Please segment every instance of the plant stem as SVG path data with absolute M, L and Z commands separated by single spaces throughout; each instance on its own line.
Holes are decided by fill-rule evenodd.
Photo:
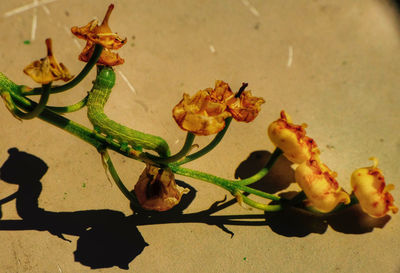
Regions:
M 63 85 L 59 86 L 55 86 L 51 88 L 50 93 L 57 93 L 65 91 L 74 87 L 75 86 L 84 79 L 93 67 L 97 62 L 102 52 L 103 48 L 100 44 L 96 44 L 95 47 L 94 51 L 90 59 L 79 74 L 73 79 L 69 82 Z M 34 95 L 38 95 L 42 93 L 43 89 L 41 87 L 37 87 L 30 90 L 24 91 L 22 91 L 24 96 Z
M 45 108 L 49 98 L 50 93 L 51 83 L 43 85 L 43 93 L 42 93 L 39 101 L 36 105 L 32 110 L 25 113 L 24 113 L 20 111 L 16 111 L 14 112 L 19 118 L 24 119 L 32 119 L 38 116 Z
M 225 179 L 220 177 L 215 176 L 210 174 L 194 170 L 181 167 L 175 164 L 170 164 L 169 166 L 174 173 L 194 178 L 208 182 L 214 184 L 223 188 L 229 191 L 233 195 L 239 190 L 243 191 L 266 198 L 277 201 L 279 201 L 281 198 L 275 195 L 270 194 L 239 184 L 238 181 Z
M 81 109 L 86 106 L 88 98 L 88 95 L 85 97 L 80 101 L 72 105 L 66 106 L 46 106 L 46 108 L 54 112 L 59 113 L 68 113 L 80 110 Z
M 283 152 L 278 148 L 276 148 L 270 157 L 264 168 L 263 168 L 251 177 L 239 181 L 237 182 L 241 185 L 248 185 L 260 180 L 261 179 L 266 175 L 267 175 L 272 166 L 273 166 L 279 157 Z
M 145 156 L 151 160 L 157 163 L 162 164 L 166 164 L 171 163 L 177 161 L 182 158 L 189 152 L 192 147 L 193 142 L 195 138 L 194 134 L 190 132 L 188 132 L 183 146 L 179 152 L 169 157 L 159 157 L 145 152 Z
M 124 195 L 130 201 L 137 206 L 141 206 L 140 205 L 135 195 L 128 190 L 123 183 L 118 174 L 107 151 L 106 149 L 101 150 L 100 148 L 100 153 L 101 153 L 107 165 L 109 171 L 115 183 L 119 189 Z
M 266 211 L 273 212 L 279 211 L 283 209 L 282 205 L 269 205 L 260 203 L 253 200 L 242 194 L 240 194 L 240 198 L 244 201 L 243 202 L 255 208 Z
M 222 139 L 227 131 L 232 120 L 232 117 L 228 117 L 225 121 L 225 126 L 223 130 L 219 132 L 211 142 L 206 146 L 200 150 L 192 154 L 185 157 L 185 158 L 178 162 L 175 163 L 178 165 L 182 165 L 189 162 L 194 160 L 206 154 L 216 147 Z

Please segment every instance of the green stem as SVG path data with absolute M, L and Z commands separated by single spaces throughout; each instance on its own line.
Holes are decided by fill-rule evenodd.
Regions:
M 260 180 L 261 179 L 266 175 L 267 175 L 269 171 L 275 163 L 279 157 L 283 152 L 278 148 L 276 148 L 270 157 L 264 168 L 263 168 L 258 172 L 252 176 L 248 178 L 239 181 L 237 182 L 241 185 L 248 185 Z
M 194 134 L 190 132 L 188 132 L 183 146 L 179 152 L 169 157 L 163 157 L 165 158 L 159 157 L 145 152 L 145 156 L 151 160 L 157 163 L 162 164 L 166 164 L 170 163 L 175 162 L 182 158 L 189 152 L 192 147 L 193 142 L 195 138 Z
M 72 105 L 66 106 L 60 106 L 62 107 L 56 106 L 46 106 L 46 108 L 54 112 L 59 113 L 68 113 L 77 111 L 81 109 L 86 106 L 88 98 L 88 95 L 80 101 Z
M 94 51 L 90 59 L 79 74 L 72 80 L 69 82 L 63 85 L 59 86 L 55 86 L 51 88 L 50 93 L 57 93 L 65 91 L 74 87 L 75 86 L 85 78 L 90 71 L 97 62 L 102 52 L 103 48 L 104 47 L 96 43 Z M 34 88 L 30 90 L 26 91 L 23 91 L 22 95 L 26 96 L 33 95 L 38 95 L 42 93 L 43 89 L 39 87 L 40 88 Z
M 282 198 L 278 196 L 261 191 L 256 189 L 245 186 L 238 184 L 236 185 L 235 183 L 236 188 L 243 191 L 262 197 L 275 201 L 280 201 Z M 231 181 L 234 182 L 236 181 Z
M 101 153 L 107 165 L 109 171 L 115 183 L 119 189 L 124 195 L 130 201 L 137 206 L 141 206 L 140 205 L 135 195 L 128 190 L 123 183 L 118 174 L 107 151 L 107 150 L 103 149 L 105 150 L 100 149 L 100 153 Z
M 272 212 L 280 211 L 283 209 L 282 205 L 269 205 L 260 203 L 255 201 L 240 193 L 240 197 L 243 201 L 245 203 L 251 206 L 252 207 L 262 210 Z
M 239 184 L 238 181 L 226 179 L 209 174 L 202 172 L 194 170 L 181 167 L 175 164 L 170 164 L 169 166 L 174 173 L 189 177 L 195 178 L 201 180 L 214 184 L 223 188 L 229 191 L 233 195 L 239 190 L 243 191 L 272 200 L 277 201 L 281 200 L 281 198 L 275 195 L 269 194 L 262 191 L 258 190 Z
M 24 119 L 32 119 L 38 116 L 45 108 L 49 98 L 50 94 L 51 83 L 43 85 L 42 90 L 43 88 L 43 93 L 42 93 L 39 101 L 36 105 L 31 111 L 24 113 L 20 111 L 16 111 L 14 112 L 19 118 Z
M 176 163 L 179 165 L 182 165 L 189 162 L 194 160 L 206 154 L 216 147 L 222 139 L 227 131 L 232 120 L 232 117 L 228 117 L 225 121 L 225 126 L 223 130 L 219 132 L 211 142 L 206 146 L 197 152 L 187 156 L 182 160 Z

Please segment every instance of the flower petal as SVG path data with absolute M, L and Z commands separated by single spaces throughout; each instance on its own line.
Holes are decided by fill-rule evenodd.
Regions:
M 124 59 L 123 59 L 116 53 L 104 48 L 97 62 L 98 65 L 114 66 L 119 65 L 124 63 Z M 86 62 L 88 62 L 90 59 L 94 51 L 95 45 L 95 44 L 91 42 L 87 42 L 87 43 L 81 54 L 79 56 L 79 60 Z
M 383 217 L 391 210 L 394 214 L 399 210 L 394 204 L 393 196 L 388 192 L 394 188 L 393 184 L 386 185 L 382 171 L 377 166 L 377 158 L 371 158 L 374 162 L 374 166 L 361 168 L 354 171 L 351 177 L 351 184 L 354 193 L 358 200 L 363 211 L 373 217 Z
M 249 122 L 253 121 L 261 110 L 261 104 L 265 103 L 264 99 L 260 97 L 256 97 L 252 96 L 251 91 L 244 91 L 238 99 L 234 97 L 227 101 L 228 110 L 232 115 L 235 120 L 245 122 Z

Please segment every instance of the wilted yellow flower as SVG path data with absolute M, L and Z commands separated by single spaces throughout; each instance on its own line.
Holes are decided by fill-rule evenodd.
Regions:
M 313 206 L 315 209 L 321 212 L 330 212 L 340 203 L 348 204 L 350 201 L 349 195 L 340 188 L 338 183 L 335 178 L 337 175 L 333 172 L 324 164 L 320 162 L 318 155 L 316 155 L 309 160 L 305 161 L 298 166 L 295 171 L 295 180 L 307 196 L 309 205 Z
M 225 104 L 227 100 L 231 99 L 234 95 L 229 85 L 225 82 L 220 80 L 216 80 L 214 89 L 210 88 L 205 89 L 208 91 L 210 98 L 212 101 L 221 103 Z
M 383 217 L 390 211 L 395 213 L 399 210 L 394 204 L 393 196 L 388 192 L 394 188 L 393 184 L 386 185 L 382 171 L 377 167 L 378 161 L 376 158 L 371 158 L 374 162 L 373 166 L 361 168 L 354 171 L 351 177 L 351 184 L 354 193 L 358 200 L 363 211 L 373 217 Z
M 229 86 L 225 83 L 217 80 L 215 89 L 209 88 L 199 91 L 192 97 L 185 93 L 182 100 L 173 108 L 173 117 L 177 123 L 182 129 L 193 133 L 197 135 L 209 135 L 217 133 L 225 127 L 225 119 L 232 115 L 226 111 L 227 106 L 226 106 L 223 94 L 231 92 Z
M 115 50 L 120 48 L 126 43 L 127 39 L 122 39 L 115 33 L 113 33 L 108 25 L 108 21 L 114 6 L 112 3 L 108 8 L 107 12 L 100 26 L 97 20 L 93 20 L 85 26 L 81 27 L 72 27 L 71 30 L 72 33 L 79 38 L 87 41 L 87 43 L 79 58 L 81 61 L 88 62 L 88 61 L 93 53 L 95 44 L 101 44 L 104 48 L 100 57 L 97 63 L 102 65 L 106 65 L 111 66 L 118 65 L 124 63 L 124 59 L 120 58 L 118 54 L 110 51 L 111 50 Z
M 39 60 L 35 61 L 29 65 L 22 71 L 29 76 L 36 82 L 42 84 L 47 84 L 54 81 L 59 80 L 68 81 L 72 79 L 72 77 L 67 69 L 62 63 L 58 63 L 53 53 L 52 48 L 52 42 L 50 38 L 45 40 L 47 51 L 47 56 Z
M 261 104 L 265 103 L 264 99 L 260 97 L 256 97 L 252 96 L 251 91 L 244 91 L 238 99 L 234 96 L 227 101 L 228 110 L 232 115 L 234 119 L 238 121 L 249 122 L 253 121 L 261 110 Z
M 162 169 L 148 164 L 139 179 L 134 188 L 135 193 L 140 204 L 143 208 L 148 210 L 165 211 L 170 209 L 179 203 L 183 194 L 187 193 L 188 189 L 176 185 L 174 175 L 170 169 Z
M 311 138 L 306 135 L 306 124 L 298 125 L 293 124 L 289 115 L 288 116 L 283 109 L 280 114 L 281 117 L 277 120 L 271 123 L 268 129 L 268 134 L 271 140 L 278 148 L 282 150 L 286 158 L 291 161 L 298 164 L 310 159 L 313 154 L 319 154 L 316 142 Z

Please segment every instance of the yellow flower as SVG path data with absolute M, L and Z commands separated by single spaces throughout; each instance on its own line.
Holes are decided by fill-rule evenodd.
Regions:
M 85 26 L 81 27 L 72 27 L 71 30 L 72 33 L 79 38 L 87 41 L 87 43 L 79 58 L 81 61 L 88 62 L 93 53 L 95 44 L 101 44 L 104 48 L 100 57 L 97 64 L 104 65 L 112 66 L 121 64 L 125 63 L 123 59 L 119 57 L 119 55 L 109 50 L 115 50 L 120 48 L 126 43 L 127 39 L 122 39 L 115 33 L 113 33 L 108 25 L 108 21 L 114 6 L 112 3 L 108 8 L 107 12 L 100 26 L 97 20 L 93 20 Z
M 227 84 L 221 81 L 217 81 L 216 84 L 215 89 L 209 88 L 199 91 L 192 97 L 185 93 L 182 100 L 173 108 L 173 117 L 177 123 L 182 129 L 193 133 L 197 135 L 209 135 L 217 133 L 225 127 L 225 119 L 232 115 L 226 111 L 225 96 L 230 94 L 232 92 Z
M 373 217 L 383 217 L 390 211 L 395 213 L 399 210 L 394 204 L 393 196 L 388 192 L 394 188 L 393 184 L 386 185 L 382 171 L 377 166 L 379 161 L 375 158 L 371 158 L 374 162 L 373 166 L 361 168 L 354 171 L 351 177 L 351 184 L 354 193 L 358 200 L 363 211 Z
M 252 96 L 251 91 L 244 91 L 238 99 L 234 96 L 227 100 L 228 111 L 232 114 L 233 118 L 238 121 L 249 122 L 253 121 L 261 110 L 261 104 L 265 103 L 264 99 L 260 97 L 256 97 Z
M 298 125 L 293 124 L 289 115 L 286 114 L 283 109 L 280 114 L 280 118 L 269 125 L 268 134 L 271 140 L 278 148 L 282 150 L 286 158 L 292 162 L 299 164 L 305 161 L 310 159 L 313 154 L 319 154 L 316 142 L 311 138 L 306 135 L 306 124 Z
M 225 126 L 225 119 L 231 116 L 238 121 L 250 122 L 257 116 L 260 109 L 260 105 L 265 102 L 262 98 L 252 96 L 250 91 L 244 91 L 238 99 L 230 88 L 228 84 L 222 81 L 216 80 L 214 89 L 210 88 L 199 91 L 192 97 L 185 93 L 182 100 L 173 108 L 173 116 L 178 125 L 184 130 L 191 132 L 198 135 L 210 135 L 220 132 Z
M 176 185 L 174 175 L 170 169 L 161 169 L 148 164 L 139 179 L 134 188 L 135 193 L 140 204 L 143 208 L 148 210 L 165 211 L 170 209 L 179 203 L 183 194 L 187 193 L 188 189 Z
M 308 205 L 312 206 L 317 210 L 321 212 L 330 212 L 340 203 L 348 204 L 350 201 L 349 195 L 340 188 L 338 183 L 335 178 L 337 175 L 329 169 L 326 165 L 321 163 L 317 154 L 309 160 L 305 161 L 298 166 L 295 171 L 295 180 L 306 195 L 308 200 Z
M 29 65 L 22 71 L 29 76 L 36 82 L 42 84 L 47 84 L 54 81 L 59 80 L 68 81 L 72 79 L 72 77 L 67 69 L 62 63 L 58 63 L 56 59 L 53 54 L 52 47 L 52 42 L 50 38 L 45 41 L 47 49 L 47 56 L 39 60 L 35 61 Z

